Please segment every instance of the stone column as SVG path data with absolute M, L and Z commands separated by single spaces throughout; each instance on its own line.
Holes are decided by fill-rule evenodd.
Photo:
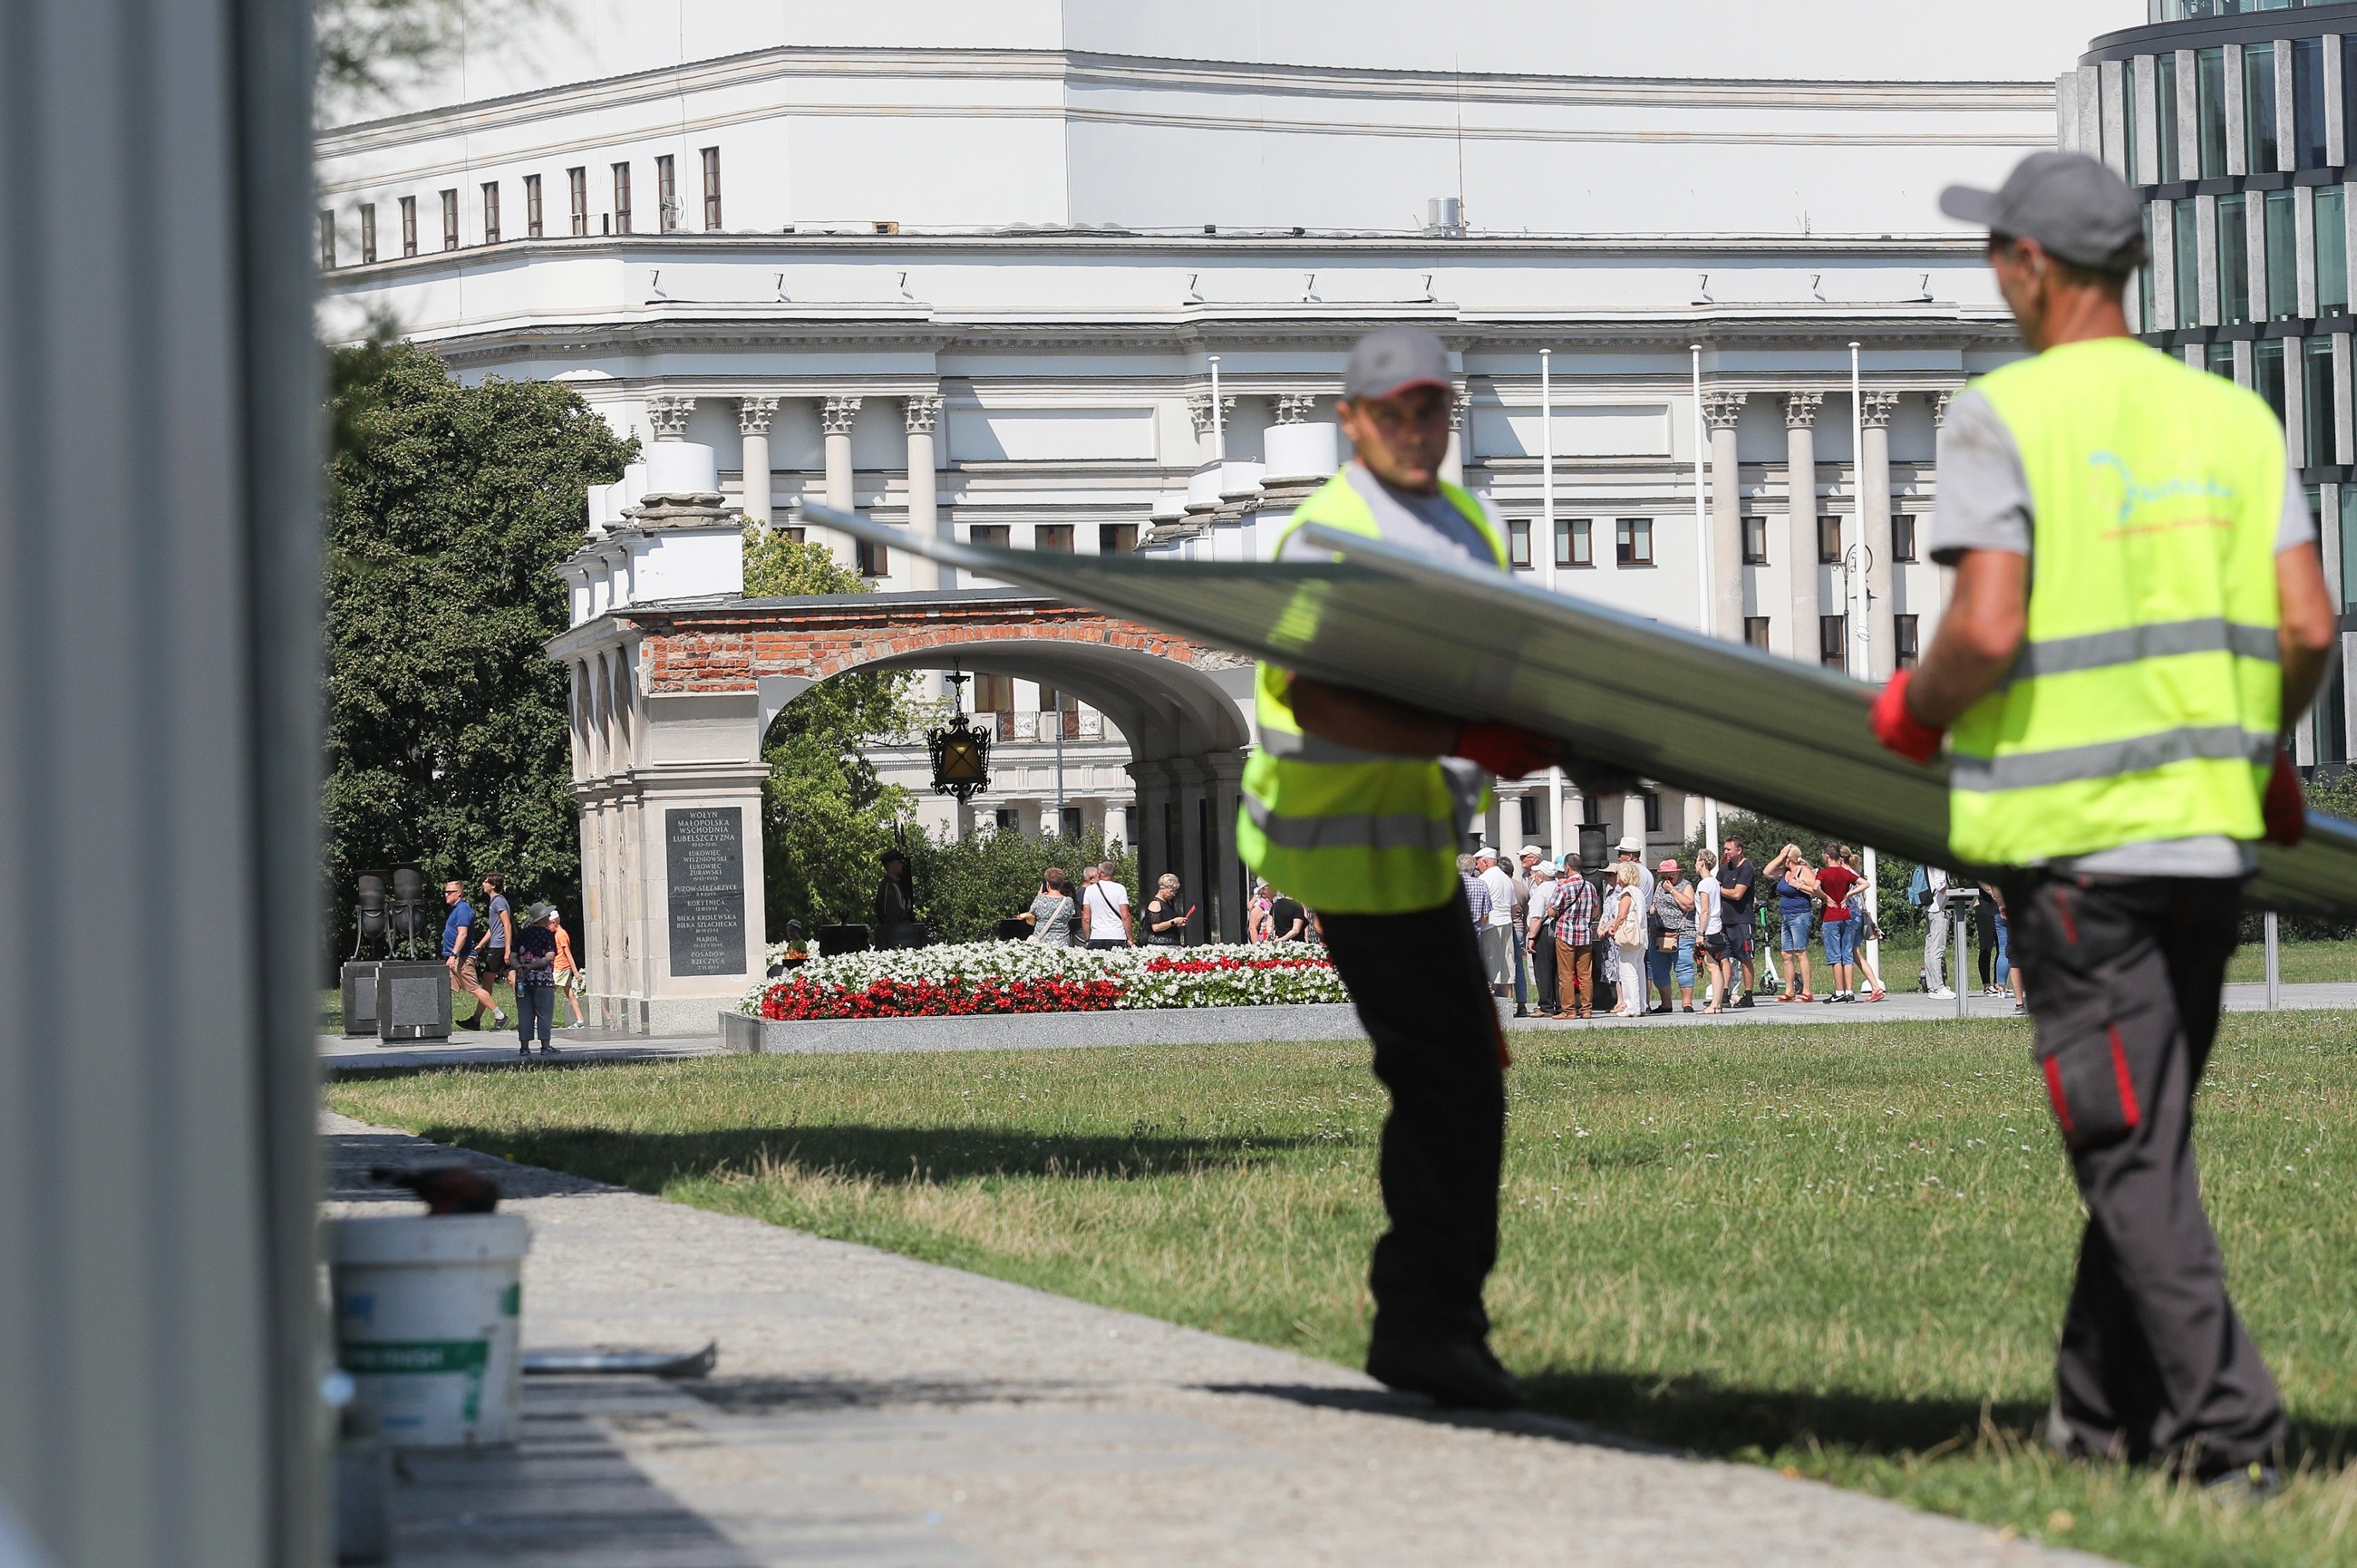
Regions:
M 1819 655 L 1819 575 L 1816 482 L 1813 424 L 1824 399 L 1821 392 L 1803 391 L 1784 393 L 1788 442 L 1788 562 L 1792 623 L 1782 639 L 1770 638 L 1777 650 L 1804 662 L 1816 662 Z
M 1450 435 L 1440 476 L 1450 484 L 1463 486 L 1467 446 L 1465 418 L 1467 403 L 1467 388 L 1461 382 L 1453 389 L 1449 412 Z
M 905 403 L 909 525 L 913 536 L 929 540 L 940 537 L 938 511 L 934 436 L 942 400 L 937 395 L 925 394 L 909 397 Z M 924 557 L 911 554 L 911 586 L 920 592 L 953 586 L 953 569 L 944 569 Z
M 688 421 L 694 411 L 697 400 L 691 396 L 655 394 L 648 398 L 645 404 L 648 420 L 657 440 L 684 440 Z
M 1870 632 L 1867 676 L 1878 682 L 1887 680 L 1895 668 L 1894 591 L 1889 453 L 1889 426 L 1900 400 L 1897 392 L 1865 392 L 1861 405 L 1864 446 L 1858 470 L 1860 539 L 1872 553 L 1867 580 Z
M 846 512 L 854 510 L 854 483 L 850 439 L 851 426 L 864 401 L 859 395 L 833 394 L 824 398 L 822 410 L 824 459 L 824 505 Z M 837 532 L 827 531 L 821 533 L 839 564 L 855 569 L 857 558 L 851 540 Z
M 1713 633 L 1720 639 L 1740 642 L 1743 634 L 1744 579 L 1738 424 L 1749 395 L 1741 392 L 1706 392 L 1703 409 L 1710 440 L 1710 507 Z
M 1202 830 L 1210 774 L 1200 757 L 1182 757 L 1168 763 L 1176 783 L 1174 793 L 1178 811 L 1179 864 L 1173 868 L 1180 879 L 1182 904 L 1197 906 L 1200 913 L 1187 929 L 1190 944 L 1204 941 L 1214 909 L 1213 890 L 1205 885 L 1206 843 Z
M 1205 929 L 1222 942 L 1242 942 L 1248 937 L 1243 923 L 1244 877 L 1235 842 L 1235 826 L 1241 803 L 1241 778 L 1245 755 L 1233 752 L 1204 757 L 1211 810 L 1212 860 L 1218 883 L 1204 902 L 1207 922 L 1216 917 L 1216 924 L 1207 924 Z
M 1139 820 L 1135 826 L 1140 888 L 1135 897 L 1139 908 L 1150 897 L 1158 875 L 1174 869 L 1165 841 L 1165 808 L 1174 796 L 1175 783 L 1169 763 L 1158 759 L 1127 763 L 1125 770 L 1135 781 Z
M 1644 794 L 1645 785 L 1638 787 L 1622 797 L 1622 836 L 1633 838 L 1649 848 Z M 1608 865 L 1612 857 L 1612 851 L 1608 847 Z M 1641 854 L 1641 863 L 1649 857 Z
M 772 477 L 769 433 L 780 400 L 775 397 L 748 397 L 738 400 L 740 435 L 743 439 L 742 476 L 742 509 L 745 516 L 766 535 L 772 521 Z

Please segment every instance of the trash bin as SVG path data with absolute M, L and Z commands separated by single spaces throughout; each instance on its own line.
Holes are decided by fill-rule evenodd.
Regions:
M 516 1438 L 521 1372 L 520 1328 L 521 1264 L 529 1246 L 529 1227 L 522 1216 L 496 1214 L 343 1218 L 329 1222 L 329 1257 L 339 1363 L 354 1380 L 354 1404 L 393 1448 L 437 1448 L 507 1444 Z

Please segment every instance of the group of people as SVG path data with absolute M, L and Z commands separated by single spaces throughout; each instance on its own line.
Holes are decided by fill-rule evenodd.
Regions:
M 1137 946 L 1177 947 L 1186 945 L 1188 929 L 1197 910 L 1181 903 L 1182 886 L 1176 874 L 1164 874 L 1158 878 L 1155 896 L 1133 917 L 1128 893 L 1110 862 L 1085 868 L 1077 892 L 1064 870 L 1051 866 L 1043 875 L 1040 886 L 1028 908 L 1014 918 L 1031 928 L 1028 940 L 1045 945 L 1108 949 Z
M 505 894 L 503 876 L 494 874 L 481 879 L 485 908 L 479 914 L 467 897 L 463 882 L 453 878 L 445 886 L 446 918 L 441 949 L 455 998 L 472 998 L 478 1004 L 472 1016 L 456 1021 L 463 1029 L 508 1028 L 511 1021 L 491 990 L 503 980 L 511 982 L 516 1004 L 520 1055 L 530 1057 L 536 1038 L 543 1056 L 559 1054 L 552 1040 L 555 1010 L 563 997 L 571 995 L 575 1026 L 585 1021 L 577 993 L 586 986 L 557 907 L 545 901 L 531 905 L 519 918 Z

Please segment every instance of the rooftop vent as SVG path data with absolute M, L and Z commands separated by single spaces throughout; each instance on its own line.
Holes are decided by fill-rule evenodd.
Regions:
M 1427 199 L 1426 235 L 1440 237 L 1462 237 L 1465 232 L 1462 199 L 1456 197 L 1437 197 Z

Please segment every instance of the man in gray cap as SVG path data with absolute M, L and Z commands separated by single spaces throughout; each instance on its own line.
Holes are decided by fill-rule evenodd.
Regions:
M 1900 755 L 1927 763 L 1951 736 L 1951 845 L 1960 864 L 1997 867 L 2035 1031 L 2033 1051 L 2088 1214 L 2059 1351 L 2050 1439 L 2065 1453 L 2152 1461 L 2241 1490 L 2267 1490 L 2286 1427 L 2279 1394 L 2226 1293 L 2221 1251 L 2201 1205 L 2190 1141 L 2190 1101 L 2216 1035 L 2223 976 L 2257 840 L 2296 843 L 2304 824 L 2300 790 L 2279 740 L 2315 696 L 2339 633 L 2301 485 L 2273 413 L 2252 393 L 2137 342 L 2127 331 L 2123 286 L 2145 254 L 2137 199 L 2104 165 L 2074 153 L 2029 156 L 1996 191 L 1950 188 L 1943 210 L 1989 229 L 1988 259 L 2032 356 L 1985 376 L 1951 404 L 1941 440 L 1932 558 L 1956 570 L 1949 607 L 1921 667 L 1894 677 L 1873 709 L 1877 738 Z
M 1556 760 L 1552 745 L 1511 726 L 1456 720 L 1263 664 L 1256 681 L 1257 747 L 1244 772 L 1237 844 L 1243 859 L 1272 886 L 1318 911 L 1329 954 L 1374 1044 L 1373 1069 L 1394 1101 L 1382 1135 L 1379 1177 L 1391 1227 L 1376 1244 L 1370 1278 L 1375 1313 L 1367 1368 L 1378 1380 L 1449 1405 L 1500 1408 L 1521 1402 L 1516 1383 L 1489 1351 L 1482 1287 L 1496 1260 L 1506 1050 L 1456 860 L 1471 821 L 1485 808 L 1490 775 L 1518 777 Z M 1394 328 L 1361 338 L 1351 354 L 1338 414 L 1354 459 L 1303 503 L 1277 536 L 1276 559 L 1326 559 L 1297 532 L 1313 522 L 1430 556 L 1507 571 L 1505 532 L 1483 501 L 1441 478 L 1454 392 L 1446 349 L 1428 331 Z M 1318 604 L 1305 599 L 1297 614 L 1314 618 Z

